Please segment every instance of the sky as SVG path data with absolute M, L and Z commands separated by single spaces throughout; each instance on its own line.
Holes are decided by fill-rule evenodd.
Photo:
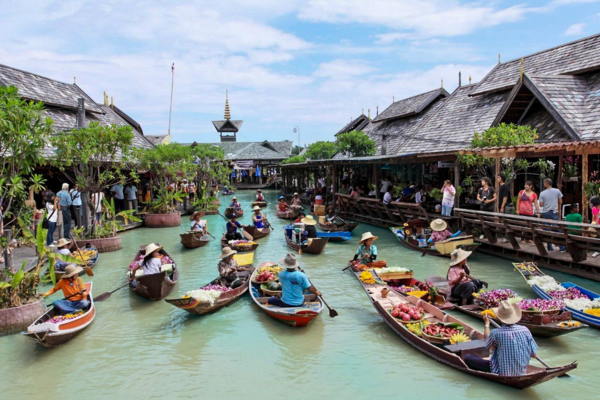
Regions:
M 172 76 L 174 80 L 171 132 L 174 142 L 217 142 L 220 138 L 210 121 L 223 119 L 225 94 L 228 89 L 232 119 L 242 119 L 244 123 L 238 134 L 238 141 L 291 140 L 298 145 L 298 127 L 301 146 L 319 140 L 334 140 L 334 134 L 350 121 L 369 109 L 372 119 L 392 102 L 440 87 L 452 92 L 458 86 L 458 72 L 462 73 L 462 84 L 480 81 L 500 59 L 506 61 L 598 33 L 600 29 L 600 2 L 596 0 L 481 1 L 465 0 L 265 0 L 177 1 L 114 0 L 94 1 L 60 0 L 0 0 L 0 63 L 69 83 L 75 80 L 96 101 L 101 103 L 105 91 L 114 98 L 115 104 L 139 122 L 146 135 L 162 135 L 168 132 L 169 110 Z

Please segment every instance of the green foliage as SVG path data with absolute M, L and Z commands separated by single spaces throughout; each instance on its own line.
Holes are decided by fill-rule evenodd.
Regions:
M 324 141 L 318 141 L 309 145 L 305 154 L 305 157 L 312 160 L 329 159 L 335 155 L 336 151 L 336 146 L 334 142 Z
M 13 215 L 11 209 L 19 210 L 23 205 L 27 195 L 27 188 L 31 182 L 29 178 L 37 166 L 45 163 L 42 151 L 48 142 L 52 131 L 52 121 L 42 115 L 43 103 L 36 103 L 21 99 L 16 88 L 12 86 L 6 87 L 0 86 L 0 203 L 5 204 L 4 214 L 8 216 Z
M 347 154 L 351 157 L 357 157 L 370 156 L 376 154 L 376 144 L 368 135 L 361 131 L 350 131 L 352 132 L 343 133 L 338 135 L 335 144 L 336 152 Z
M 229 187 L 229 177 L 230 169 L 224 159 L 224 153 L 221 147 L 208 144 L 198 144 L 192 148 L 192 153 L 197 163 L 196 168 L 196 180 L 197 194 L 196 199 L 201 201 L 207 198 L 210 190 L 210 186 L 222 183 Z
M 476 132 L 471 143 L 471 148 L 499 147 L 506 146 L 528 145 L 533 144 L 538 137 L 536 130 L 526 125 L 518 125 L 501 123 L 500 125 L 488 128 L 486 131 L 480 133 Z
M 103 200 L 103 204 L 106 211 L 102 217 L 102 223 L 94 232 L 92 238 L 100 238 L 115 237 L 118 231 L 123 230 L 125 227 L 119 223 L 118 218 L 123 219 L 125 226 L 129 220 L 136 222 L 142 222 L 139 218 L 134 215 L 135 210 L 124 210 L 117 213 L 114 202 L 114 198 L 111 198 L 110 204 L 104 197 Z
M 437 188 L 435 188 L 430 191 L 430 195 L 435 199 L 438 200 L 442 200 L 443 196 L 443 194 L 441 190 Z
M 291 153 L 292 156 L 297 155 L 299 155 L 304 149 L 304 147 L 296 145 L 296 146 L 293 147 Z
M 306 161 L 306 159 L 304 156 L 296 155 L 297 156 L 293 156 L 282 161 L 281 164 L 287 164 L 302 163 Z

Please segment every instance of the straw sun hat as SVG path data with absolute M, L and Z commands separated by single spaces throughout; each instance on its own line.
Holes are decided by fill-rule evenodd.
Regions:
M 201 213 L 204 211 L 197 211 L 193 213 L 190 217 L 190 219 L 191 221 L 195 219 L 197 215 L 203 214 Z
M 284 259 L 280 259 L 278 262 L 281 266 L 287 269 L 291 270 L 295 270 L 297 269 L 299 265 L 295 255 L 288 253 Z
M 74 264 L 70 264 L 65 268 L 65 272 L 62 278 L 65 279 L 70 278 L 73 276 L 77 275 L 83 271 L 83 268 L 75 265 Z
M 499 320 L 506 324 L 514 324 L 520 321 L 522 317 L 522 311 L 518 304 L 511 304 L 505 300 L 500 302 L 499 307 L 492 309 Z
M 254 206 L 253 209 L 253 211 L 258 211 L 256 210 L 260 211 L 262 209 L 258 206 Z
M 237 251 L 233 250 L 229 247 L 224 247 L 222 250 L 222 254 L 218 257 L 221 259 L 226 258 L 233 255 L 237 253 Z
M 449 264 L 449 266 L 453 266 L 458 264 L 464 260 L 465 260 L 473 253 L 470 251 L 466 251 L 461 249 L 457 249 L 451 253 L 451 260 Z
M 443 231 L 447 229 L 447 223 L 443 220 L 439 218 L 431 222 L 430 227 L 433 231 L 437 231 L 439 232 Z
M 144 254 L 144 259 L 146 259 L 148 257 L 157 250 L 160 250 L 164 247 L 162 246 L 156 245 L 155 243 L 151 243 L 145 247 Z
M 359 240 L 359 244 L 361 244 L 365 242 L 366 240 L 371 239 L 376 240 L 379 238 L 376 236 L 372 235 L 372 233 L 370 232 L 364 232 L 362 236 L 360 242 Z
M 67 245 L 71 243 L 71 240 L 65 239 L 66 238 L 62 238 L 57 242 L 56 247 L 60 247 L 59 248 Z
M 302 219 L 301 222 L 306 225 L 316 225 L 316 222 L 313 217 L 309 215 Z

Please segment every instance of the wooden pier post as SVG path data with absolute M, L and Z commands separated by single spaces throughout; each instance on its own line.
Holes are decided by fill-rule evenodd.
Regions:
M 501 160 L 499 156 L 495 157 L 495 170 L 493 180 L 496 195 L 495 208 L 495 212 L 499 212 L 500 207 L 498 199 L 499 191 L 499 183 L 497 179 L 497 177 L 500 172 L 501 164 Z
M 581 173 L 582 177 L 581 185 L 582 189 L 582 212 L 583 222 L 588 221 L 588 210 L 589 210 L 587 197 L 585 193 L 584 188 L 588 181 L 588 162 L 589 154 L 585 153 L 581 155 L 582 161 L 582 169 Z
M 454 184 L 455 192 L 460 185 L 460 167 L 457 159 L 454 163 Z M 454 199 L 454 206 L 455 208 L 459 206 L 460 202 L 459 196 L 456 195 Z

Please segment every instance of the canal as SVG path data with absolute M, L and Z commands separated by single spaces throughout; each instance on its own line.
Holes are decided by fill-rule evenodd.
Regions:
M 580 366 L 566 378 L 556 379 L 521 392 L 463 374 L 433 360 L 408 345 L 381 320 L 352 274 L 340 272 L 355 252 L 361 234 L 369 230 L 378 237 L 379 258 L 414 270 L 416 279 L 431 275 L 446 275 L 448 260 L 437 257 L 425 256 L 402 247 L 388 230 L 361 223 L 349 242 L 328 244 L 323 255 L 303 254 L 300 263 L 329 304 L 340 313 L 332 320 L 326 311 L 307 328 L 291 328 L 272 320 L 255 307 L 248 296 L 216 314 L 200 317 L 190 315 L 164 302 L 149 302 L 122 289 L 105 302 L 97 303 L 97 318 L 86 331 L 69 343 L 56 349 L 46 349 L 19 335 L 0 337 L 0 385 L 3 399 L 40 399 L 167 398 L 321 399 L 326 398 L 376 399 L 399 397 L 427 399 L 510 399 L 523 394 L 532 399 L 594 398 L 599 388 L 595 369 L 600 367 L 599 331 L 591 328 L 553 339 L 536 339 L 540 347 L 538 355 L 551 365 L 561 365 L 577 360 Z M 189 219 L 184 216 L 181 227 L 160 229 L 141 228 L 123 234 L 123 250 L 101 255 L 93 278 L 95 295 L 117 288 L 126 281 L 124 273 L 140 245 L 159 241 L 176 261 L 182 275 L 170 298 L 205 284 L 217 276 L 216 266 L 221 249 L 217 240 L 202 248 L 187 251 L 179 244 L 179 233 L 189 226 Z M 490 288 L 511 288 L 524 297 L 536 297 L 508 260 L 476 253 L 469 262 L 473 274 L 490 283 Z M 267 191 L 269 203 L 266 212 L 275 232 L 261 240 L 255 255 L 255 265 L 266 260 L 278 261 L 288 252 L 281 229 L 286 222 L 275 218 L 276 191 Z M 219 239 L 224 230 L 224 221 L 217 215 L 206 217 L 210 232 Z M 239 222 L 249 223 L 253 192 L 245 192 L 237 196 L 247 214 Z M 600 284 L 552 272 L 558 281 L 569 280 L 600 292 Z M 460 319 L 482 329 L 483 323 L 457 313 Z M 222 212 L 232 196 L 221 196 Z

